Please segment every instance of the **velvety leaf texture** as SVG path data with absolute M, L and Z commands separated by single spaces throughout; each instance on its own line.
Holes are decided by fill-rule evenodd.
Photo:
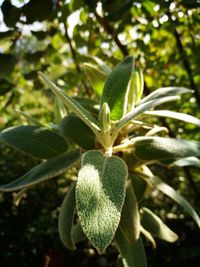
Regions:
M 158 160 L 176 158 L 181 158 L 193 156 L 199 156 L 200 154 L 200 142 L 183 140 L 179 139 L 170 138 L 156 137 L 137 137 L 133 139 L 134 144 L 135 154 L 139 159 L 146 160 Z
M 61 209 L 59 214 L 58 223 L 58 229 L 61 241 L 66 247 L 72 250 L 75 250 L 76 247 L 75 246 L 72 235 L 72 229 L 74 218 L 75 211 L 76 207 L 75 196 L 75 183 L 70 189 L 67 194 L 61 206 Z
M 80 156 L 80 152 L 77 148 L 77 150 L 66 152 L 54 158 L 50 159 L 45 162 L 43 162 L 35 167 L 33 168 L 23 176 L 20 178 L 9 183 L 5 185 L 0 186 L 0 191 L 13 191 L 25 188 L 30 187 L 54 177 L 64 172 L 71 167 L 79 160 Z
M 80 119 L 77 116 L 73 115 L 68 115 L 62 120 L 60 126 L 60 130 L 63 136 L 77 144 L 81 147 L 90 150 L 88 149 L 93 149 L 95 146 L 95 138 L 94 134 L 90 128 Z
M 187 88 L 181 87 L 162 87 L 164 88 L 160 88 L 154 91 L 147 96 L 142 99 L 139 103 L 140 104 L 156 99 L 161 98 L 168 96 L 173 96 L 180 95 L 186 93 L 192 93 L 193 91 Z
M 108 77 L 106 81 L 101 99 L 101 107 L 106 102 L 109 106 L 111 113 L 111 119 L 113 120 L 117 120 L 121 118 L 125 113 L 127 109 L 128 99 L 128 93 L 129 89 L 128 86 L 132 71 L 134 62 L 132 57 L 127 57 L 127 58 L 116 66 Z
M 83 231 L 88 238 L 99 253 L 103 253 L 112 240 L 118 226 L 120 220 L 121 212 L 125 196 L 125 182 L 128 174 L 126 165 L 119 157 L 105 157 L 100 151 L 88 151 L 83 155 L 82 162 L 82 167 L 79 172 L 76 190 L 76 201 L 78 214 Z
M 68 148 L 68 145 L 65 140 L 62 136 L 54 132 L 47 129 L 36 126 L 31 126 L 28 125 L 24 126 L 19 126 L 8 128 L 0 133 L 0 141 L 3 141 L 12 146 L 18 149 L 35 157 L 45 159 L 51 158 L 56 156 L 61 153 L 65 152 Z

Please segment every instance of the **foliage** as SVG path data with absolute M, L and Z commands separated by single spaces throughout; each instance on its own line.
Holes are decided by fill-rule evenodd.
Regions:
M 104 253 L 106 249 L 113 239 L 120 253 L 124 266 L 146 266 L 146 261 L 140 233 L 142 233 L 154 243 L 153 235 L 172 243 L 177 240 L 177 235 L 164 224 L 164 222 L 151 211 L 144 207 L 138 208 L 136 196 L 140 194 L 140 200 L 144 195 L 146 191 L 141 189 L 142 184 L 134 188 L 135 175 L 145 182 L 147 186 L 156 188 L 174 200 L 189 213 L 200 228 L 200 219 L 194 209 L 180 194 L 157 178 L 150 170 L 148 166 L 164 160 L 171 160 L 170 164 L 178 160 L 187 158 L 200 156 L 200 142 L 186 141 L 179 139 L 154 136 L 161 132 L 163 128 L 149 124 L 143 118 L 143 113 L 161 104 L 179 99 L 175 94 L 189 93 L 189 89 L 174 87 L 158 89 L 146 97 L 141 99 L 143 88 L 143 78 L 137 79 L 137 75 L 141 75 L 141 71 L 134 70 L 134 62 L 132 57 L 127 57 L 113 69 L 106 79 L 99 105 L 99 110 L 98 114 L 93 115 L 76 100 L 64 93 L 40 72 L 40 77 L 50 88 L 56 96 L 60 99 L 67 109 L 71 120 L 76 119 L 76 115 L 87 126 L 91 129 L 95 136 L 95 149 L 81 153 L 73 148 L 76 143 L 72 144 L 69 152 L 64 152 L 68 150 L 68 145 L 64 145 L 64 151 L 59 151 L 60 155 L 47 160 L 34 168 L 22 177 L 15 181 L 0 187 L 1 191 L 12 191 L 18 189 L 26 189 L 37 183 L 53 177 L 65 171 L 76 163 L 81 155 L 81 165 L 76 184 L 68 193 L 62 205 L 59 218 L 59 231 L 61 239 L 66 247 L 70 249 L 75 249 L 75 241 L 73 237 L 77 232 L 81 235 L 88 238 L 100 254 Z M 43 134 L 43 129 L 27 126 L 4 130 L 0 135 L 1 140 L 36 157 L 38 151 L 46 153 L 46 146 L 42 147 L 40 139 Z M 57 130 L 57 138 L 53 137 L 53 142 L 48 142 L 54 132 L 44 131 L 48 146 L 47 155 L 60 142 L 58 125 Z M 85 138 L 80 135 L 78 141 L 79 146 L 84 148 Z M 66 132 L 71 131 L 70 126 L 65 125 L 60 132 Z M 25 134 L 28 142 L 19 143 L 20 138 Z M 77 212 L 79 222 L 74 225 L 74 219 Z M 199 120 L 194 117 L 192 121 L 199 125 Z M 132 214 L 130 223 L 127 214 Z M 132 71 L 139 72 L 132 77 Z M 184 113 L 180 118 L 185 121 Z M 78 120 L 77 131 L 80 124 Z M 22 135 L 17 137 L 19 131 Z M 148 120 L 148 113 L 145 114 Z M 141 130 L 144 136 L 141 137 Z M 34 149 L 27 149 L 34 146 Z M 82 240 L 82 237 L 76 239 Z M 168 115 L 167 111 L 164 116 Z
M 129 113 L 133 106 L 132 115 L 141 113 L 141 121 L 146 122 L 143 128 L 138 124 L 134 126 L 139 136 L 144 136 L 153 125 L 153 129 L 148 133 L 149 139 L 135 138 L 135 145 L 143 147 L 150 154 L 145 142 L 165 158 L 161 162 L 149 165 L 152 172 L 166 181 L 159 188 L 166 188 L 167 182 L 189 199 L 194 206 L 199 207 L 199 157 L 189 157 L 177 160 L 168 158 L 175 138 L 182 139 L 178 144 L 183 148 L 189 140 L 195 140 L 192 147 L 194 153 L 195 141 L 199 141 L 199 119 L 199 106 L 200 102 L 199 91 L 200 80 L 198 68 L 199 56 L 199 6 L 198 1 L 138 1 L 95 1 L 59 0 L 53 1 L 45 0 L 40 3 L 34 0 L 20 1 L 0 0 L 3 17 L 0 23 L 0 129 L 13 127 L 17 130 L 27 126 L 31 129 L 38 129 L 41 134 L 36 136 L 46 144 L 45 152 L 39 151 L 39 157 L 44 159 L 56 155 L 55 147 L 49 148 L 47 140 L 41 135 L 49 132 L 64 145 L 59 146 L 58 153 L 68 145 L 71 149 L 75 142 L 81 149 L 81 154 L 86 150 L 101 149 L 102 144 L 96 141 L 95 135 L 100 129 L 93 130 L 73 114 L 67 114 L 66 109 L 58 97 L 54 98 L 44 86 L 38 78 L 38 71 L 45 72 L 51 80 L 92 114 L 96 121 L 104 121 L 106 112 L 99 113 L 99 102 L 103 110 L 108 110 L 108 106 L 103 104 L 100 99 L 106 79 L 110 75 L 112 67 L 129 54 L 135 56 L 136 65 L 133 71 L 130 84 L 137 90 L 137 94 L 130 90 L 127 102 L 122 101 L 119 106 L 127 107 Z M 151 250 L 149 243 L 145 242 L 148 261 L 153 266 L 167 264 L 171 266 L 186 265 L 198 266 L 195 260 L 200 253 L 187 237 L 193 235 L 193 240 L 198 239 L 195 225 L 171 202 L 156 190 L 151 191 L 144 180 L 138 175 L 131 175 L 140 210 L 142 206 L 148 207 L 168 223 L 181 237 L 171 248 L 159 241 L 157 252 Z M 51 163 L 51 159 L 43 162 L 30 158 L 17 150 L 18 156 L 2 142 L 0 152 L 1 185 L 23 176 L 36 162 L 42 164 L 30 173 L 32 179 L 38 176 L 38 182 L 47 166 L 50 174 L 52 168 L 58 164 L 55 156 L 55 165 Z M 7 212 L 7 203 L 2 201 L 1 205 L 5 220 L 0 220 L 3 224 L 1 234 L 5 243 L 7 242 L 3 234 L 13 232 L 13 226 L 8 231 L 9 220 L 5 219 L 12 215 L 22 217 L 20 224 L 22 228 L 30 224 L 25 222 L 26 215 L 20 215 L 20 207 L 27 204 L 27 218 L 31 217 L 28 209 L 29 199 L 33 197 L 33 202 L 44 211 L 46 208 L 46 220 L 50 221 L 48 194 L 45 189 L 46 182 L 37 190 L 33 188 L 25 199 L 26 190 L 19 194 L 17 202 L 23 197 L 19 208 L 12 207 Z M 175 87 L 171 91 L 176 97 L 180 91 L 180 86 L 193 89 L 194 95 L 184 93 L 178 102 L 167 102 L 162 109 L 153 110 L 154 104 L 161 102 L 153 97 L 151 103 L 145 103 L 146 96 L 159 87 Z M 22 252 L 29 256 L 28 247 L 41 255 L 39 245 L 31 240 L 39 240 L 41 224 L 36 215 L 38 233 L 34 235 L 30 229 L 27 241 L 21 241 Z M 151 138 L 155 132 L 162 138 L 170 137 L 167 152 L 159 149 L 163 139 Z M 137 163 L 131 151 L 123 152 L 123 158 L 130 168 L 132 162 Z M 44 222 L 44 230 L 54 233 L 50 239 L 56 238 L 55 227 Z M 68 168 L 64 163 L 66 153 L 60 156 L 62 161 L 58 167 L 63 171 Z M 55 187 L 55 192 L 59 191 L 60 185 L 57 177 L 48 189 Z M 53 193 L 51 202 L 60 205 L 56 200 L 64 198 L 64 192 L 61 197 Z M 122 132 L 124 120 L 120 126 L 120 133 L 115 142 L 120 143 L 123 138 Z M 100 134 L 107 140 L 106 127 Z M 79 239 L 76 233 L 77 226 L 73 230 L 75 240 Z M 7 194 L 0 194 L 0 199 L 9 198 Z M 11 266 L 11 262 L 6 262 L 13 256 L 9 255 L 5 264 Z M 181 218 L 179 223 L 168 218 Z M 182 246 L 180 251 L 186 251 L 181 254 L 177 252 L 178 246 Z M 148 235 L 154 247 L 155 243 L 150 235 Z M 129 201 L 125 199 L 124 205 L 129 206 Z M 137 150 L 137 155 L 144 157 L 141 152 Z M 140 97 L 144 86 L 144 97 Z M 19 147 L 25 140 L 17 142 Z M 155 185 L 159 180 L 150 181 Z M 31 150 L 39 150 L 32 145 Z M 43 181 L 51 177 L 47 174 Z M 184 250 L 184 244 L 188 245 L 188 249 Z M 152 110 L 144 111 L 147 106 Z M 113 113 L 119 107 L 114 106 Z M 20 240 L 25 235 L 21 232 Z M 144 74 L 144 84 L 143 83 L 142 70 Z M 120 151 L 115 153 L 121 157 Z M 45 201 L 41 202 L 41 194 Z M 159 260 L 165 258 L 165 263 Z M 168 97 L 169 90 L 164 96 Z M 194 114 L 194 118 L 187 114 Z M 6 247 L 5 251 L 12 251 Z M 98 265 L 98 261 L 91 265 Z M 111 252 L 109 246 L 107 253 Z M 126 213 L 122 208 L 122 214 Z M 139 208 L 135 205 L 134 210 Z

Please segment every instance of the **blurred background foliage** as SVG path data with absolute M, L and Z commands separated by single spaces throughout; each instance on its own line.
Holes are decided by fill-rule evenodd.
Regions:
M 185 96 L 176 104 L 172 103 L 174 109 L 200 118 L 200 74 L 199 70 L 200 54 L 200 4 L 198 0 L 153 1 L 87 0 L 5 0 L 0 2 L 1 7 L 0 18 L 0 130 L 15 125 L 27 124 L 27 118 L 15 110 L 24 111 L 44 125 L 55 123 L 54 112 L 54 96 L 45 88 L 38 78 L 37 72 L 42 71 L 69 94 L 75 96 L 97 98 L 81 67 L 83 63 L 90 60 L 87 56 L 96 56 L 102 59 L 111 67 L 128 55 L 133 55 L 136 60 L 136 65 L 142 67 L 145 80 L 145 95 L 159 87 L 172 86 L 185 86 L 194 90 L 194 94 Z M 98 256 L 89 244 L 79 244 L 78 251 L 72 252 L 66 251 L 59 240 L 57 229 L 57 219 L 59 208 L 68 186 L 77 171 L 72 172 L 37 187 L 24 194 L 18 208 L 13 204 L 16 194 L 0 194 L 0 266 L 46 266 L 116 266 L 117 253 L 113 247 L 109 248 L 107 255 Z M 159 241 L 157 250 L 152 249 L 150 244 L 146 241 L 146 248 L 149 266 L 176 266 L 195 267 L 199 266 L 200 256 L 199 239 L 200 235 L 196 226 L 175 204 L 161 195 L 155 201 L 154 196 L 158 192 L 154 192 L 145 201 L 175 230 L 181 238 L 174 244 L 169 244 Z M 200 176 L 199 169 L 186 167 L 173 169 L 161 166 L 155 166 L 155 171 L 170 184 L 180 191 L 198 211 L 200 202 Z M 9 147 L 4 144 L 0 144 L 0 184 L 16 179 L 39 162 Z M 154 121 L 169 127 L 169 136 L 200 141 L 200 131 L 194 126 L 168 120 Z

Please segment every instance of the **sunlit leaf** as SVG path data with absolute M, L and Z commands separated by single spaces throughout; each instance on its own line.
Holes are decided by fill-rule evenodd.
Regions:
M 174 162 L 173 161 L 173 165 L 179 166 L 180 167 L 191 166 L 200 167 L 200 159 L 199 159 L 195 157 L 188 157 L 186 158 L 180 159 Z
M 200 142 L 192 141 L 185 140 L 172 138 L 156 137 L 137 137 L 132 139 L 132 140 L 134 144 L 134 152 L 136 156 L 137 157 L 142 160 L 147 160 L 151 161 L 169 159 L 183 158 L 193 156 L 199 156 L 200 154 Z
M 163 117 L 175 119 L 185 122 L 189 123 L 194 124 L 200 127 L 200 120 L 197 118 L 190 115 L 189 115 L 182 113 L 166 110 L 155 110 L 153 111 L 149 111 L 145 112 L 145 114 L 150 115 Z
M 132 119 L 148 110 L 149 110 L 164 103 L 170 102 L 173 101 L 177 100 L 180 98 L 177 96 L 167 96 L 165 97 L 156 99 L 148 101 L 148 102 L 143 103 L 139 105 L 134 109 L 126 115 L 120 120 L 119 121 L 116 125 L 116 129 L 120 129 L 121 128 Z
M 155 214 L 150 210 L 144 207 L 142 208 L 141 217 L 141 225 L 149 232 L 154 236 L 164 240 L 168 242 L 175 242 L 178 238 L 177 234 L 176 234 Z
M 200 227 L 200 219 L 197 213 L 194 209 L 188 202 L 180 193 L 175 190 L 170 186 L 165 183 L 161 180 L 154 176 L 153 176 L 146 181 L 151 185 L 151 186 L 156 188 L 163 193 L 172 199 L 176 202 L 192 217 L 196 222 L 199 227 Z
M 100 151 L 89 151 L 83 155 L 81 171 L 79 171 L 76 189 L 76 198 L 78 214 L 83 231 L 88 238 L 99 253 L 103 253 L 112 240 L 118 226 L 120 220 L 121 212 L 125 196 L 125 182 L 128 174 L 126 165 L 119 157 L 105 157 Z
M 175 96 L 180 95 L 186 93 L 192 93 L 194 92 L 190 89 L 182 87 L 162 87 L 164 88 L 160 88 L 154 91 L 147 96 L 142 99 L 139 103 L 140 104 L 142 104 L 148 102 L 152 100 L 161 98 L 169 96 Z
M 127 109 L 128 101 L 128 96 L 129 88 L 128 86 L 132 71 L 134 62 L 133 57 L 128 57 L 126 58 L 116 66 L 108 77 L 106 81 L 101 99 L 101 107 L 106 102 L 109 106 L 111 113 L 111 119 L 113 120 L 117 120 L 121 118 L 125 113 Z

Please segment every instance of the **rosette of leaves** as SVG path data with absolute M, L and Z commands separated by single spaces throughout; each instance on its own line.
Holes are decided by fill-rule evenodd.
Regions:
M 101 255 L 111 243 L 116 245 L 121 257 L 121 262 L 124 266 L 135 267 L 141 267 L 146 266 L 146 261 L 141 234 L 148 238 L 155 247 L 154 237 L 170 242 L 175 242 L 178 237 L 155 213 L 140 203 L 146 192 L 150 188 L 159 190 L 179 204 L 196 222 L 200 228 L 200 220 L 197 213 L 187 201 L 176 191 L 151 172 L 149 165 L 159 162 L 168 161 L 177 166 L 192 165 L 199 166 L 200 142 L 167 137 L 167 128 L 146 122 L 153 116 L 169 117 L 200 126 L 200 120 L 192 116 L 167 110 L 153 110 L 158 106 L 165 103 L 178 100 L 182 94 L 191 93 L 189 89 L 181 87 L 173 87 L 161 88 L 142 98 L 144 84 L 142 71 L 134 67 L 134 57 L 127 57 L 112 70 L 108 67 L 100 59 L 94 58 L 92 63 L 84 64 L 83 68 L 90 80 L 91 86 L 100 96 L 99 104 L 89 99 L 75 98 L 68 96 L 44 75 L 40 72 L 40 77 L 56 96 L 56 115 L 57 121 L 61 120 L 58 127 L 53 131 L 40 126 L 22 126 L 6 129 L 0 135 L 0 139 L 17 148 L 34 156 L 42 158 L 44 161 L 17 180 L 0 187 L 0 191 L 24 190 L 45 180 L 64 172 L 75 164 L 81 164 L 77 179 L 68 192 L 61 206 L 58 225 L 60 237 L 64 245 L 71 250 L 76 249 L 76 242 L 88 239 Z M 67 109 L 67 114 L 63 119 L 62 114 L 66 114 Z

